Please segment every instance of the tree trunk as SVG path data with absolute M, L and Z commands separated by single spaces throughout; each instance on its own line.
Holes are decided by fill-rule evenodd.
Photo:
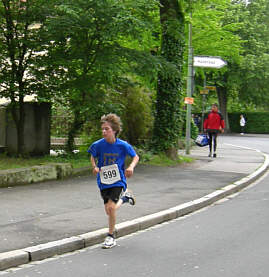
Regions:
M 74 115 L 74 119 L 71 125 L 71 127 L 68 133 L 68 139 L 66 145 L 66 151 L 69 153 L 73 153 L 73 150 L 75 150 L 75 139 L 76 135 L 80 132 L 85 122 L 85 120 L 83 120 L 81 116 L 80 111 L 75 111 Z
M 158 77 L 157 91 L 156 108 L 156 113 L 153 132 L 153 146 L 156 151 L 164 151 L 169 157 L 175 157 L 175 153 L 177 152 L 178 144 L 182 122 L 182 114 L 180 110 L 181 96 L 180 92 L 182 85 L 182 73 L 181 69 L 183 64 L 183 55 L 185 46 L 184 31 L 184 15 L 181 10 L 181 6 L 177 0 L 160 0 L 160 16 L 162 32 L 161 56 L 177 70 L 170 70 L 166 68 L 159 72 Z
M 218 99 L 220 108 L 220 111 L 224 118 L 225 124 L 225 128 L 226 132 L 230 132 L 230 128 L 229 124 L 227 108 L 227 102 L 228 98 L 227 95 L 227 91 L 225 87 L 218 87 L 217 90 Z

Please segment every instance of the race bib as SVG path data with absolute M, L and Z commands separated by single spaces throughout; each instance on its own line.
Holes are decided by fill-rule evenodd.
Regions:
M 101 167 L 100 178 L 101 179 L 101 183 L 108 185 L 112 184 L 120 180 L 121 180 L 119 169 L 117 164 L 114 164 L 110 165 Z

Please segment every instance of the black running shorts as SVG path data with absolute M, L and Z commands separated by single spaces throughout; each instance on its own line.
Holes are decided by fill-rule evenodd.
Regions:
M 116 203 L 117 203 L 119 199 L 123 189 L 122 187 L 111 187 L 113 188 L 109 188 L 101 190 L 100 192 L 105 204 L 107 203 L 109 199 Z

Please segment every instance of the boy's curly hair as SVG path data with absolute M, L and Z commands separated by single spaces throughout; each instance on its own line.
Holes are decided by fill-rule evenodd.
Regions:
M 122 123 L 120 117 L 115 114 L 111 113 L 104 115 L 101 117 L 101 124 L 106 123 L 106 122 L 109 123 L 113 131 L 115 131 L 115 134 L 116 136 L 121 132 L 122 128 Z

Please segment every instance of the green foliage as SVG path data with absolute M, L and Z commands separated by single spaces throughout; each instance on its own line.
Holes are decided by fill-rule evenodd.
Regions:
M 57 104 L 59 103 L 54 103 L 52 107 L 51 122 L 51 130 L 50 130 L 52 138 L 53 137 L 67 137 L 68 132 L 70 128 L 70 126 L 72 122 L 72 114 L 67 108 L 67 107 Z
M 177 158 L 178 159 L 170 159 L 167 155 L 166 153 L 161 152 L 157 154 L 151 153 L 153 152 L 146 151 L 142 149 L 136 149 L 136 151 L 140 158 L 140 162 L 138 163 L 156 166 L 177 166 L 183 163 L 189 163 L 193 161 L 193 159 L 189 157 L 186 157 L 178 155 Z
M 87 140 L 87 145 L 93 142 L 92 137 L 99 139 L 101 136 L 99 119 L 102 114 L 115 113 L 120 116 L 123 124 L 123 130 L 119 137 L 126 140 L 133 145 L 141 145 L 150 139 L 153 122 L 153 118 L 151 110 L 151 94 L 143 87 L 138 83 L 126 78 L 124 83 L 123 83 L 114 90 L 108 90 L 106 93 L 107 97 L 103 105 L 105 108 L 101 110 L 103 112 L 97 120 L 93 121 L 89 121 L 85 124 L 83 137 L 91 137 Z
M 196 124 L 195 125 L 193 118 L 191 121 L 191 138 L 194 139 L 198 136 L 199 132 L 199 129 Z M 182 127 L 182 134 L 185 135 L 186 131 L 186 119 L 185 119 L 183 124 Z
M 200 55 L 209 56 L 218 56 L 227 61 L 228 65 L 220 69 L 196 68 L 195 71 L 195 83 L 197 87 L 195 94 L 198 101 L 195 101 L 195 110 L 201 111 L 203 102 L 199 90 L 203 88 L 205 81 L 207 85 L 213 85 L 217 87 L 217 93 L 210 91 L 207 97 L 206 96 L 208 103 L 219 101 L 220 109 L 227 122 L 227 101 L 231 92 L 235 90 L 237 86 L 239 77 L 238 75 L 237 66 L 242 60 L 243 41 L 237 33 L 242 24 L 241 22 L 237 20 L 238 16 L 236 7 L 239 6 L 230 0 L 219 0 L 215 1 L 199 1 L 193 5 L 193 45 L 196 56 Z
M 182 94 L 182 74 L 183 56 L 185 47 L 184 30 L 184 16 L 181 5 L 178 1 L 169 1 L 165 0 L 161 1 L 160 16 L 162 30 L 161 49 L 161 56 L 172 70 L 168 70 L 164 67 L 158 72 L 158 84 L 156 100 L 156 109 L 153 133 L 153 142 L 152 144 L 156 152 L 165 152 L 170 149 L 177 148 L 177 146 L 180 135 L 183 114 L 180 109 L 181 108 Z
M 197 126 L 194 122 L 195 121 L 191 120 L 191 138 L 194 139 L 198 136 L 199 132 L 199 128 Z
M 88 133 L 84 132 L 81 136 L 82 141 L 82 145 L 79 147 L 79 151 L 83 153 L 86 153 L 90 145 L 94 142 L 102 138 L 100 123 L 99 122 L 94 125 L 94 124 L 88 124 L 88 128 L 91 125 L 91 127 L 90 132 L 88 129 Z
M 230 97 L 228 100 L 228 113 L 239 112 L 243 113 L 247 112 L 258 111 L 262 111 L 267 110 L 260 107 L 259 109 L 256 104 L 255 105 L 252 101 L 246 102 L 239 98 L 239 92 L 235 90 L 234 90 L 230 92 Z
M 248 5 L 244 5 L 244 2 L 240 7 L 239 14 L 240 18 L 238 19 L 243 23 L 238 33 L 245 41 L 244 48 L 244 58 L 242 63 L 238 69 L 239 73 L 239 79 L 238 81 L 240 85 L 239 90 L 239 94 L 240 100 L 249 103 L 251 102 L 256 105 L 267 107 L 269 102 L 268 85 L 269 87 L 269 54 L 268 56 L 269 48 L 269 2 L 266 0 L 252 0 Z
M 229 120 L 232 133 L 233 132 L 239 133 L 240 131 L 240 123 L 239 125 L 240 119 L 240 114 L 243 114 L 246 121 L 245 132 L 245 133 L 262 134 L 268 134 L 269 132 L 269 123 L 268 125 L 269 119 L 269 113 L 267 112 L 244 112 L 246 113 L 232 112 L 234 113 L 229 113 Z
M 49 19 L 49 29 L 53 43 L 50 48 L 49 54 L 52 64 L 57 67 L 65 69 L 59 77 L 59 88 L 63 94 L 59 101 L 63 100 L 73 114 L 73 122 L 68 137 L 68 149 L 72 152 L 72 139 L 79 133 L 86 121 L 97 121 L 102 113 L 106 113 L 110 108 L 121 110 L 118 104 L 110 101 L 109 91 L 115 91 L 125 79 L 121 77 L 129 73 L 138 74 L 146 76 L 156 71 L 157 58 L 151 55 L 148 48 L 151 43 L 137 49 L 133 47 L 138 43 L 143 44 L 149 36 L 154 24 L 152 10 L 157 9 L 157 1 L 153 0 L 149 1 L 86 0 L 66 0 L 55 6 L 55 16 Z M 131 41 L 137 42 L 132 44 Z
M 53 91 L 54 85 L 51 77 L 46 69 L 46 55 L 49 41 L 44 31 L 46 27 L 45 23 L 46 19 L 50 14 L 50 9 L 53 2 L 44 0 L 34 1 L 30 0 L 26 2 L 6 0 L 0 2 L 0 51 L 1 68 L 0 73 L 0 82 L 1 86 L 0 95 L 8 98 L 12 101 L 18 100 L 18 96 L 23 102 L 23 97 L 27 95 L 35 94 L 40 101 L 49 100 L 52 90 L 55 95 L 57 91 Z
M 118 90 L 119 93 L 116 95 L 118 99 L 118 103 L 122 104 L 122 110 L 121 117 L 123 124 L 123 131 L 120 136 L 124 138 L 133 145 L 140 145 L 144 143 L 149 140 L 151 136 L 151 132 L 153 124 L 153 118 L 151 110 L 151 102 L 150 93 L 138 84 L 128 82 L 126 85 L 120 87 Z
M 239 37 L 234 33 L 241 25 L 233 20 L 234 15 L 231 2 L 226 0 L 214 0 L 212 1 L 201 1 L 193 5 L 192 19 L 193 25 L 193 46 L 195 50 L 195 55 L 219 56 L 229 61 L 239 59 L 239 53 L 241 50 L 241 42 Z
M 46 156 L 38 158 L 12 158 L 7 156 L 3 154 L 0 155 L 0 170 L 4 170 L 18 168 L 22 168 L 39 165 L 44 165 L 52 163 L 68 163 L 72 164 L 73 168 L 91 167 L 90 162 L 90 157 L 86 150 L 83 152 L 77 153 L 73 155 L 67 155 L 65 154 L 57 156 Z M 188 157 L 178 156 L 178 159 L 175 161 L 170 159 L 165 155 L 163 153 L 159 155 L 154 155 L 151 153 L 141 149 L 135 149 L 140 157 L 140 164 L 146 164 L 158 166 L 176 166 L 185 163 L 189 163 L 193 161 L 193 159 Z
M 71 163 L 74 169 L 75 168 L 79 168 L 87 166 L 91 165 L 90 164 L 89 160 L 89 156 L 86 152 L 82 152 L 74 155 L 65 155 L 67 154 L 56 156 L 46 156 L 35 158 L 34 157 L 28 158 L 15 158 L 7 156 L 3 154 L 0 154 L 0 170 L 12 169 L 17 168 L 22 168 L 39 165 L 43 165 L 53 163 Z
M 10 106 L 12 111 L 12 116 L 15 123 L 17 134 L 17 155 L 28 155 L 24 148 L 25 115 L 24 106 L 24 99 L 26 96 L 33 95 L 41 102 L 50 100 L 52 93 L 56 94 L 54 83 L 50 77 L 49 71 L 45 70 L 46 64 L 47 49 L 50 42 L 44 32 L 46 18 L 50 15 L 50 10 L 52 2 L 43 0 L 36 1 L 28 0 L 24 2 L 22 1 L 5 0 L 0 2 L 0 68 L 0 96 L 5 97 L 11 102 Z

